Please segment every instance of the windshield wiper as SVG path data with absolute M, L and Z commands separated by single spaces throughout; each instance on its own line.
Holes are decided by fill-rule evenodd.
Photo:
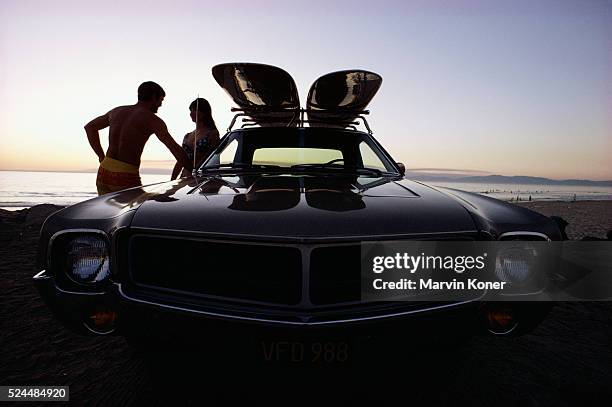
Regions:
M 297 164 L 290 167 L 292 169 L 301 169 L 305 170 L 312 169 L 331 169 L 338 170 L 346 172 L 355 172 L 361 174 L 373 174 L 377 176 L 382 176 L 383 172 L 379 169 L 362 167 L 363 168 L 351 167 L 345 167 L 345 166 L 333 163 L 331 164 L 323 163 L 319 164 L 315 163 L 310 163 L 308 164 Z
M 355 171 L 359 173 L 364 174 L 370 175 L 372 174 L 378 176 L 384 176 L 383 171 L 373 168 L 369 168 L 363 167 L 365 168 L 356 168 Z
M 233 169 L 275 169 L 282 168 L 278 165 L 264 164 L 259 164 L 237 163 L 226 163 L 220 164 L 210 166 L 202 167 L 201 170 L 203 171 L 211 169 L 220 169 L 224 168 Z
M 378 176 L 382 176 L 383 172 L 379 169 L 362 167 L 364 168 L 348 167 L 333 163 L 320 163 L 296 164 L 289 167 L 282 167 L 278 165 L 266 164 L 231 163 L 225 163 L 200 168 L 203 171 L 221 169 L 277 169 L 302 170 L 306 171 L 310 169 L 321 170 L 334 170 L 340 172 L 345 172 Z

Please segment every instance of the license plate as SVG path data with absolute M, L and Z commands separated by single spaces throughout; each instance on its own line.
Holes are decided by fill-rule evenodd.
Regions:
M 273 341 L 263 340 L 259 342 L 259 354 L 264 362 L 271 363 L 319 364 L 341 364 L 349 362 L 351 355 L 351 344 L 347 341 Z

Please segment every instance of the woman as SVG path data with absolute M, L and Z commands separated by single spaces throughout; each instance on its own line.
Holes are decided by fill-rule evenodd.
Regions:
M 203 98 L 198 98 L 189 105 L 191 120 L 196 123 L 196 129 L 184 136 L 182 146 L 190 160 L 195 163 L 194 169 L 198 168 L 202 163 L 218 145 L 220 140 L 219 134 L 212 116 L 211 107 L 208 101 Z M 191 175 L 189 172 L 182 168 L 181 164 L 177 161 L 172 172 L 171 180 L 176 179 L 179 174 L 183 177 Z M 195 162 L 194 159 L 194 145 L 195 147 Z

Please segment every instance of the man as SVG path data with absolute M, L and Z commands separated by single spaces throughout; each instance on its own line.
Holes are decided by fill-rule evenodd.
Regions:
M 151 134 L 155 134 L 158 138 L 170 151 L 181 165 L 191 171 L 192 165 L 185 152 L 174 140 L 168 132 L 167 127 L 163 120 L 155 114 L 162 103 L 165 93 L 161 86 L 154 82 L 144 82 L 138 88 L 138 102 L 134 105 L 116 107 L 107 113 L 94 119 L 84 126 L 90 145 L 99 158 L 100 165 L 98 171 L 96 184 L 99 195 L 142 185 L 139 173 L 141 157 L 145 145 Z M 99 130 L 109 127 L 109 146 L 105 155 L 100 143 Z

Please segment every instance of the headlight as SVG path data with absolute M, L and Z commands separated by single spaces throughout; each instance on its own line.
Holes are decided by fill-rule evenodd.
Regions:
M 525 283 L 532 276 L 537 258 L 537 252 L 532 246 L 521 243 L 517 243 L 516 245 L 501 249 L 497 254 L 495 272 L 496 276 L 500 281 L 518 285 Z
M 74 281 L 78 283 L 89 284 L 97 283 L 105 280 L 110 274 L 110 269 L 109 265 L 110 261 L 106 240 L 101 237 L 95 236 L 80 236 L 69 241 L 67 245 L 66 270 L 68 276 Z

